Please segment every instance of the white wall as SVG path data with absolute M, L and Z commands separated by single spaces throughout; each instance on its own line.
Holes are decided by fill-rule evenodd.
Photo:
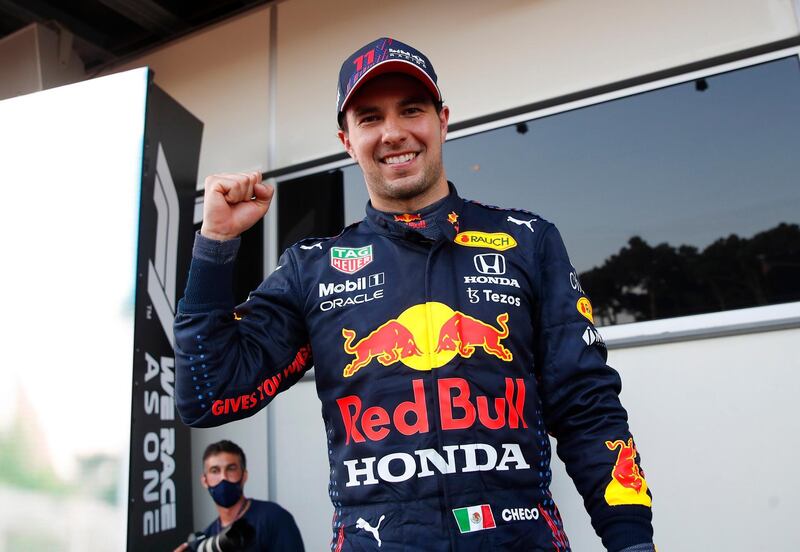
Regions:
M 0 42 L 0 86 L 0 99 L 5 99 L 43 89 L 41 79 L 40 65 L 38 60 L 37 41 L 35 27 L 28 27 L 3 38 Z
M 265 170 L 267 157 L 269 66 L 269 8 L 261 8 L 182 39 L 142 57 L 115 68 L 110 73 L 146 65 L 153 69 L 156 83 L 204 123 L 197 187 L 201 188 L 205 176 L 214 172 L 227 171 Z M 268 458 L 266 442 L 267 411 L 262 411 L 251 418 L 218 428 L 192 430 L 192 457 L 198 460 L 193 465 L 194 519 L 199 530 L 216 517 L 213 502 L 199 482 L 202 471 L 201 457 L 206 445 L 227 437 L 242 446 L 248 458 L 249 478 L 246 488 L 249 497 L 268 499 Z
M 622 400 L 629 413 L 631 429 L 636 438 L 646 476 L 653 493 L 655 539 L 660 549 L 699 552 L 712 550 L 790 552 L 800 550 L 800 534 L 794 521 L 800 511 L 800 482 L 794 473 L 800 461 L 800 419 L 794 409 L 800 393 L 800 358 L 792 353 L 800 339 L 800 330 L 787 330 L 610 351 L 609 363 L 620 372 L 623 380 Z M 591 552 L 604 550 L 589 528 L 589 519 L 571 482 L 560 465 L 554 472 L 553 491 L 575 550 Z
M 325 428 L 320 413 L 321 404 L 318 398 L 313 379 L 298 382 L 287 394 L 270 405 L 270 414 L 275 431 L 272 440 L 274 464 L 276 468 L 274 472 L 272 492 L 273 499 L 292 512 L 301 530 L 307 552 L 329 550 L 332 533 L 331 525 L 333 510 L 328 494 L 329 468 Z
M 288 0 L 278 5 L 276 86 L 277 118 L 269 119 L 269 8 L 262 8 L 166 46 L 119 69 L 148 64 L 156 71 L 156 83 L 206 123 L 200 162 L 200 179 L 214 171 L 265 168 L 271 127 L 277 134 L 275 169 L 341 151 L 335 136 L 335 86 L 340 63 L 352 50 L 377 37 L 391 35 L 420 47 L 433 59 L 454 122 L 797 35 L 798 27 L 793 0 L 609 0 L 601 3 L 583 0 L 464 0 L 367 3 L 359 0 Z M 654 492 L 656 538 L 664 550 L 797 550 L 789 519 L 797 514 L 798 487 L 789 468 L 798 461 L 797 422 L 790 405 L 800 386 L 798 361 L 789 354 L 800 333 L 794 330 L 612 351 L 610 362 L 624 374 L 623 396 Z M 313 384 L 303 381 L 269 407 L 274 435 L 271 495 L 296 515 L 309 551 L 328 549 L 331 508 L 327 495 L 327 452 Z M 252 419 L 219 429 L 194 431 L 193 455 L 197 458 L 207 442 L 226 436 L 241 442 L 250 457 L 250 494 L 259 498 L 267 493 L 267 475 L 255 467 L 268 465 L 264 438 L 267 417 L 262 413 Z M 576 551 L 601 550 L 572 487 L 557 468 L 554 488 Z M 210 500 L 196 487 L 195 511 L 199 523 L 211 518 Z
M 204 123 L 204 128 L 198 176 L 198 188 L 202 188 L 202 180 L 211 173 L 227 171 L 266 170 L 267 148 L 270 122 L 268 117 L 269 99 L 269 7 L 244 14 L 177 41 L 135 60 L 114 68 L 112 72 L 147 65 L 153 69 L 156 83 Z
M 33 23 L 0 40 L 0 100 L 81 81 L 86 78 L 82 61 L 72 49 L 68 31 L 55 31 L 38 23 Z
M 289 165 L 341 151 L 335 135 L 335 101 L 337 73 L 344 58 L 360 46 L 380 36 L 392 36 L 422 50 L 433 60 L 446 103 L 451 106 L 451 123 L 530 103 L 796 35 L 798 28 L 790 0 L 607 0 L 599 3 L 586 0 L 456 0 L 432 2 L 421 0 L 367 4 L 360 0 L 321 2 L 317 0 L 292 0 L 278 5 L 278 166 Z

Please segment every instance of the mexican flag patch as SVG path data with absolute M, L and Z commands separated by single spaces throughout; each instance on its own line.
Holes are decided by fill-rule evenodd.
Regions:
M 489 504 L 479 505 L 455 509 L 454 508 L 453 512 L 461 533 L 467 533 L 487 529 L 491 529 L 497 527 Z

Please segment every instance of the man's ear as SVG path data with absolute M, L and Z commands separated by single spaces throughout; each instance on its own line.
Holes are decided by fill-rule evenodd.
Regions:
M 441 136 L 441 142 L 444 143 L 446 138 L 448 128 L 449 116 L 449 106 L 443 105 L 439 113 L 440 126 Z
M 200 478 L 200 481 L 203 487 L 207 489 L 209 488 L 209 486 L 207 482 L 206 475 L 204 474 L 202 474 Z
M 353 160 L 357 162 L 357 158 L 356 157 L 349 139 L 349 133 L 341 129 L 337 131 L 337 135 L 343 146 L 345 150 L 350 156 Z
M 242 480 L 241 481 L 242 486 L 247 482 L 248 476 L 248 471 L 245 469 L 243 472 Z

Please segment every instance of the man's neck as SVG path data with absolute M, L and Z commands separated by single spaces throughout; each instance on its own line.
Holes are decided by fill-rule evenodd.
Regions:
M 408 199 L 399 199 L 370 196 L 371 204 L 375 210 L 392 213 L 410 213 L 417 212 L 449 195 L 449 186 L 444 175 L 439 182 L 424 192 L 418 195 Z
M 221 526 L 226 527 L 231 524 L 243 513 L 247 499 L 243 494 L 238 501 L 232 506 L 227 508 L 217 505 L 218 512 Z

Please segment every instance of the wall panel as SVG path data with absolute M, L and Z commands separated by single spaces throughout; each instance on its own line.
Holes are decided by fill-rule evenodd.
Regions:
M 790 330 L 610 351 L 609 363 L 621 373 L 623 384 L 622 401 L 628 411 L 649 486 L 654 494 L 653 504 L 655 537 L 660 549 L 699 552 L 710 550 L 791 552 L 800 549 L 800 535 L 792 521 L 800 510 L 800 483 L 793 473 L 800 460 L 800 421 L 794 409 L 800 389 L 800 359 L 791 353 L 800 338 L 800 330 Z M 553 491 L 575 551 L 597 552 L 603 550 L 590 525 L 581 500 L 559 461 L 555 461 Z
M 146 65 L 153 69 L 156 83 L 205 123 L 197 187 L 202 188 L 203 179 L 214 172 L 254 170 L 266 170 L 269 122 L 268 114 L 269 68 L 269 19 L 270 9 L 265 7 L 234 18 L 177 41 L 114 69 L 114 71 Z
M 791 0 L 677 0 L 588 2 L 584 0 L 502 0 L 491 2 L 472 0 L 430 2 L 410 0 L 400 3 L 381 3 L 378 10 L 357 0 L 343 0 L 331 3 L 308 0 L 292 0 L 278 5 L 278 166 L 286 166 L 342 151 L 335 134 L 335 101 L 337 73 L 344 57 L 370 40 L 389 35 L 421 48 L 433 61 L 454 122 L 696 61 L 796 35 L 798 31 Z
M 268 138 L 269 40 L 269 8 L 261 8 L 231 19 L 169 44 L 146 55 L 114 68 L 111 72 L 147 65 L 153 69 L 156 83 L 204 123 L 197 187 L 201 189 L 205 176 L 217 172 L 266 169 Z M 217 515 L 213 503 L 199 481 L 202 471 L 201 457 L 204 449 L 210 443 L 224 438 L 231 439 L 241 445 L 248 457 L 249 477 L 246 490 L 248 496 L 261 499 L 268 498 L 268 460 L 266 439 L 267 411 L 261 411 L 253 417 L 218 428 L 192 430 L 193 481 L 195 523 L 199 531 Z

